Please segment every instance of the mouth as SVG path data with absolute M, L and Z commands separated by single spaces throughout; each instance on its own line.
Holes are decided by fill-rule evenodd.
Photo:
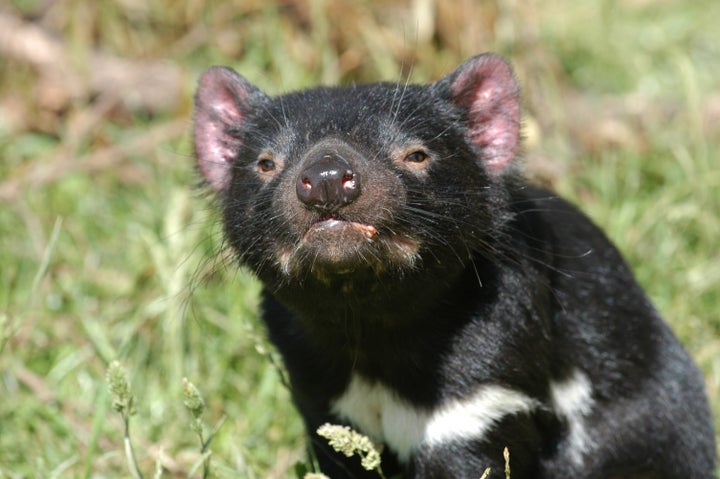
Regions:
M 372 241 L 377 237 L 378 233 L 377 229 L 373 225 L 347 220 L 336 215 L 327 215 L 320 218 L 310 226 L 303 238 L 304 243 L 316 241 L 320 237 L 326 237 L 326 240 L 334 237 L 340 240 L 349 240 L 354 236 L 362 237 L 367 240 Z
M 315 222 L 311 223 L 302 237 L 298 251 L 304 252 L 306 258 L 313 258 L 309 263 L 313 270 L 327 270 L 336 273 L 343 273 L 352 271 L 367 264 L 367 258 L 376 256 L 371 253 L 381 241 L 381 235 L 376 227 L 370 224 L 354 221 L 332 214 L 319 216 Z
M 336 214 L 328 213 L 317 217 L 307 226 L 298 243 L 281 248 L 277 253 L 278 264 L 286 276 L 293 276 L 304 270 L 312 272 L 315 276 L 326 278 L 335 275 L 346 275 L 362 270 L 370 270 L 377 274 L 390 270 L 396 271 L 413 268 L 419 259 L 420 242 L 409 236 L 382 229 L 380 226 L 349 219 Z

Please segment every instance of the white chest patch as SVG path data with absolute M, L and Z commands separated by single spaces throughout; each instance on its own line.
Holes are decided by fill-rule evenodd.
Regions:
M 348 421 L 373 440 L 384 443 L 397 454 L 400 461 L 407 462 L 415 449 L 421 445 L 435 446 L 457 440 L 481 439 L 500 420 L 507 415 L 530 411 L 540 406 L 539 402 L 518 391 L 492 384 L 480 385 L 473 394 L 461 400 L 452 400 L 434 409 L 419 408 L 400 397 L 392 390 L 379 383 L 371 383 L 355 374 L 346 390 L 332 405 L 332 412 Z

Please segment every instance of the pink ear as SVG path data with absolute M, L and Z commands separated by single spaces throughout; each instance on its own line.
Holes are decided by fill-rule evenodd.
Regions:
M 265 97 L 263 93 L 234 71 L 225 67 L 211 67 L 202 76 L 195 98 L 194 146 L 199 168 L 211 186 L 217 190 L 225 190 L 230 184 L 232 177 L 232 164 L 243 144 L 237 133 L 245 122 L 250 111 L 252 97 Z
M 467 138 L 477 149 L 481 158 L 491 173 L 498 174 L 505 170 L 512 162 L 516 155 L 519 144 L 520 122 L 519 87 L 511 68 L 503 58 L 492 54 L 486 54 L 472 58 L 462 65 L 445 79 L 451 81 L 450 89 L 453 102 L 466 110 L 468 121 Z

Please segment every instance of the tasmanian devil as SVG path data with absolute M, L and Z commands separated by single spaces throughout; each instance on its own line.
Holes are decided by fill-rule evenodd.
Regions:
M 294 402 L 305 420 L 321 470 L 334 479 L 375 476 L 361 469 L 358 460 L 335 454 L 314 431 L 324 423 L 348 424 L 384 446 L 383 468 L 387 476 L 400 473 L 407 478 L 476 479 L 490 466 L 492 478 L 503 475 L 503 448 L 508 447 L 513 478 L 713 478 L 715 459 L 714 435 L 701 375 L 634 279 L 626 263 L 604 234 L 572 205 L 548 191 L 525 182 L 517 168 L 520 122 L 519 88 L 509 65 L 500 57 L 488 54 L 474 57 L 437 82 L 428 85 L 374 84 L 314 88 L 270 98 L 230 68 L 212 67 L 203 75 L 195 98 L 194 143 L 199 169 L 217 196 L 227 241 L 241 264 L 251 268 L 264 284 L 263 313 L 271 341 L 278 347 L 288 371 Z

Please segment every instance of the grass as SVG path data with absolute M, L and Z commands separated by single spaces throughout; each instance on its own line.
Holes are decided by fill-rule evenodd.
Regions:
M 219 227 L 209 202 L 198 189 L 189 139 L 192 92 L 200 72 L 213 63 L 233 66 L 270 94 L 322 83 L 395 80 L 402 70 L 418 82 L 439 78 L 473 53 L 492 50 L 511 57 L 523 86 L 526 111 L 526 166 L 530 174 L 576 201 L 602 226 L 625 253 L 651 297 L 701 366 L 716 415 L 720 415 L 720 167 L 720 38 L 715 24 L 720 8 L 716 0 L 501 2 L 460 2 L 462 8 L 419 2 L 221 0 L 207 4 L 198 0 L 143 2 L 15 0 L 0 16 L 0 296 L 0 477 L 127 477 L 122 418 L 113 410 L 104 375 L 115 358 L 126 368 L 136 403 L 130 430 L 140 469 L 149 478 L 159 462 L 166 477 L 201 477 L 201 453 L 192 415 L 183 406 L 183 377 L 197 386 L 205 400 L 204 420 L 209 431 L 226 418 L 212 439 L 211 477 L 273 478 L 290 476 L 293 464 L 304 456 L 302 427 L 275 366 L 257 314 L 257 281 L 214 256 L 220 247 Z

